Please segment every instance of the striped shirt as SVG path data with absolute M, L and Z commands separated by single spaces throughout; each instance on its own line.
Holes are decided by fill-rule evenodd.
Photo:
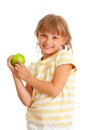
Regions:
M 42 125 L 55 125 L 60 127 L 71 126 L 72 124 L 73 113 L 74 107 L 74 94 L 75 78 L 76 68 L 72 52 L 73 51 L 65 49 L 59 51 L 48 58 L 44 60 L 41 60 L 41 59 L 35 63 L 31 63 L 29 67 L 29 70 L 32 75 L 37 78 L 44 81 L 52 81 L 52 80 L 55 70 L 56 67 L 63 64 L 71 64 L 74 66 L 71 71 L 67 81 L 64 87 L 58 96 L 54 98 L 54 97 L 49 96 L 46 94 L 39 92 L 40 91 L 34 88 L 33 89 L 33 93 L 32 102 L 31 106 L 27 108 L 27 112 L 26 116 L 28 121 L 32 123 L 34 123 Z

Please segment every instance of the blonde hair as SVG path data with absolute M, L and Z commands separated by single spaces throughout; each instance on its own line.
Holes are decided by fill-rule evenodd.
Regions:
M 72 49 L 71 39 L 72 39 L 69 29 L 69 28 L 66 21 L 65 22 L 64 18 L 58 15 L 53 14 L 49 14 L 45 16 L 38 22 L 38 23 L 37 27 L 35 31 L 35 34 L 38 34 L 39 32 L 43 32 L 43 33 L 47 31 L 48 32 L 52 33 L 56 33 L 61 36 L 66 37 L 67 37 L 67 40 L 65 44 L 67 47 L 67 49 Z M 64 49 L 64 46 L 63 47 Z

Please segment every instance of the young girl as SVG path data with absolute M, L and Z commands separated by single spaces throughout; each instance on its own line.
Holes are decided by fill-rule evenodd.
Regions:
M 26 112 L 27 126 L 28 130 L 72 130 L 73 107 L 74 88 L 75 82 L 76 67 L 75 64 L 72 51 L 71 39 L 71 35 L 67 24 L 65 20 L 60 16 L 52 14 L 48 14 L 40 20 L 38 24 L 35 32 L 38 42 L 38 44 L 40 48 L 42 53 L 42 57 L 36 62 L 35 63 L 31 63 L 28 68 L 23 64 L 20 62 L 13 66 L 11 64 L 12 55 L 8 57 L 7 62 L 8 66 L 12 73 L 18 95 L 20 99 L 25 106 L 27 106 L 27 114 Z M 23 81 L 27 82 L 25 87 L 22 81 Z

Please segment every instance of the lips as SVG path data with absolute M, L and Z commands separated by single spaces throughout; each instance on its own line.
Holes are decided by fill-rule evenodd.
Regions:
M 53 48 L 53 46 L 43 45 L 44 49 L 49 49 Z

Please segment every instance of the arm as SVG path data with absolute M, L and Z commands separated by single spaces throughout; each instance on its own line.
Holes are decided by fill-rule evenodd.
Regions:
M 50 82 L 51 81 L 44 81 L 37 79 L 36 79 L 31 76 L 30 75 L 29 79 L 26 79 L 27 81 L 28 82 L 34 87 L 40 91 L 40 92 L 50 95 L 48 96 L 53 96 L 54 97 L 58 96 L 58 95 L 63 88 L 67 80 L 69 75 L 72 68 L 72 65 L 68 64 L 66 65 L 60 65 L 60 66 L 56 68 L 53 78 L 54 79 Z
M 23 73 L 24 72 L 25 72 L 24 70 L 26 69 L 24 66 L 25 65 L 19 64 L 16 66 L 16 69 L 18 73 L 19 77 L 20 77 L 32 86 L 37 89 L 41 92 L 47 94 L 47 95 L 55 97 L 58 96 L 58 95 L 63 88 L 67 80 L 73 66 L 74 65 L 68 64 L 61 65 L 57 67 L 54 74 L 53 79 L 52 81 L 44 81 L 37 79 L 33 77 L 28 73 L 27 73 L 27 69 L 26 71 L 26 73 L 24 73 L 24 76 Z
M 19 77 L 16 72 L 15 67 L 12 66 L 10 61 L 11 61 L 12 56 L 10 56 L 7 60 L 7 64 L 12 73 L 14 81 L 16 87 L 17 93 L 20 99 L 24 105 L 29 106 L 31 105 L 32 100 L 31 96 L 32 98 L 32 87 L 28 84 L 27 83 L 26 88 L 24 85 L 22 81 Z
M 13 73 L 13 77 L 16 88 L 18 96 L 19 96 L 19 98 L 24 105 L 26 106 L 30 106 L 32 102 L 32 97 L 31 99 L 32 95 L 32 90 L 31 86 L 27 84 L 26 87 L 24 85 L 22 81 L 14 74 Z

